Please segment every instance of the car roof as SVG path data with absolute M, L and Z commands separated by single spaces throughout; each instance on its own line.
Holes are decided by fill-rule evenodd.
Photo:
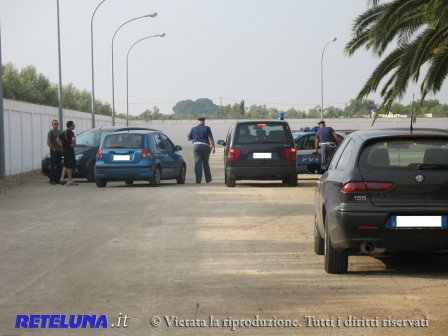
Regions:
M 293 135 L 296 139 L 304 136 L 311 135 L 316 135 L 317 132 L 315 131 L 308 131 L 304 132 L 297 132 L 293 133 Z M 347 136 L 344 132 L 336 131 L 335 132 L 336 134 L 341 136 L 345 138 Z
M 249 123 L 247 124 L 262 123 L 276 123 L 283 124 L 288 122 L 284 120 L 246 120 L 244 121 L 236 121 L 236 124 L 242 124 Z
M 86 130 L 87 131 L 100 131 L 115 132 L 131 130 L 142 130 L 157 131 L 157 130 L 149 128 L 137 126 L 128 126 L 130 127 L 122 126 L 117 126 L 113 127 L 106 127 L 94 128 Z
M 438 129 L 429 129 L 431 128 L 423 129 L 413 129 L 412 131 L 408 128 L 391 128 L 387 129 L 382 129 L 362 130 L 351 133 L 358 136 L 365 141 L 371 139 L 384 137 L 403 136 L 437 136 L 448 137 L 448 130 Z
M 113 132 L 107 135 L 108 136 L 112 135 L 129 134 L 149 134 L 157 132 L 161 132 L 157 130 L 141 129 L 135 129 L 133 130 L 129 130 Z

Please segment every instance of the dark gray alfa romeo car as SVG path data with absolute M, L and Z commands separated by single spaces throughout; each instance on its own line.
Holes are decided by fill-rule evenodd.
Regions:
M 346 273 L 348 269 L 348 255 L 375 255 L 387 252 L 423 251 L 448 250 L 448 131 L 424 129 L 419 130 L 389 129 L 354 132 L 345 139 L 334 156 L 328 169 L 321 177 L 316 191 L 314 247 L 316 253 L 324 256 L 325 270 L 329 273 Z

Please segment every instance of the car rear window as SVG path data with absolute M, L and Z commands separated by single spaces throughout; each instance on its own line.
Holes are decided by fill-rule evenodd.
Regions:
M 389 169 L 408 169 L 441 168 L 448 167 L 448 139 L 426 138 L 408 138 L 404 139 L 394 138 L 374 142 L 367 145 L 362 151 L 359 160 L 359 168 Z
M 143 148 L 144 140 L 142 134 L 135 134 L 127 133 L 125 134 L 110 134 L 106 137 L 104 141 L 103 148 Z
M 289 143 L 291 139 L 287 135 L 290 131 L 286 124 L 263 122 L 259 123 L 246 123 L 238 125 L 235 132 L 235 143 L 240 145 L 247 144 L 272 143 Z

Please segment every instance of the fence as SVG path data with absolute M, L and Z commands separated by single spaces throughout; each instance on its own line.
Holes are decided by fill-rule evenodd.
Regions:
M 51 121 L 58 118 L 58 108 L 39 105 L 4 99 L 5 150 L 5 172 L 7 176 L 23 173 L 41 168 L 41 160 L 49 152 L 46 142 L 48 132 L 51 126 Z M 191 128 L 197 123 L 192 120 L 153 120 L 149 121 L 131 121 L 132 126 L 143 126 L 160 130 L 167 134 L 175 143 L 185 147 L 189 145 L 186 136 Z M 372 119 L 328 119 L 327 124 L 337 130 L 355 130 L 371 128 Z M 91 114 L 82 112 L 64 109 L 64 123 L 69 120 L 73 120 L 76 125 L 75 133 L 78 134 L 83 131 L 91 128 Z M 224 139 L 232 120 L 208 120 L 207 124 L 212 128 L 215 140 Z M 410 118 L 377 119 L 373 128 L 385 128 L 398 127 L 409 128 Z M 420 118 L 414 127 L 448 128 L 448 118 Z M 303 127 L 314 127 L 319 120 L 314 119 L 288 120 L 292 131 Z M 112 126 L 111 116 L 96 115 L 95 123 L 97 127 Z M 126 126 L 126 120 L 116 118 L 116 126 Z

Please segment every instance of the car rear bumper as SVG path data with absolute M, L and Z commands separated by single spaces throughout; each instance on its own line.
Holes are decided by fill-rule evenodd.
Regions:
M 345 211 L 334 211 L 334 218 L 329 218 L 329 230 L 333 247 L 338 250 L 346 250 L 359 251 L 368 244 L 372 244 L 377 251 L 425 251 L 448 250 L 448 228 L 402 228 L 396 229 L 391 226 L 391 212 L 367 212 Z M 402 215 L 412 216 L 416 216 L 424 214 L 431 215 L 446 215 L 446 208 L 439 211 L 431 211 L 431 213 L 417 212 L 408 212 Z
M 132 179 L 133 180 L 147 180 L 153 176 L 154 172 L 154 165 L 147 165 L 149 166 L 129 167 L 124 166 L 120 167 L 100 166 L 96 166 L 95 171 L 95 178 L 111 180 L 115 180 L 116 181 Z
M 238 179 L 279 179 L 296 174 L 296 169 L 295 165 L 287 167 L 227 167 L 226 172 L 228 175 L 233 176 Z

